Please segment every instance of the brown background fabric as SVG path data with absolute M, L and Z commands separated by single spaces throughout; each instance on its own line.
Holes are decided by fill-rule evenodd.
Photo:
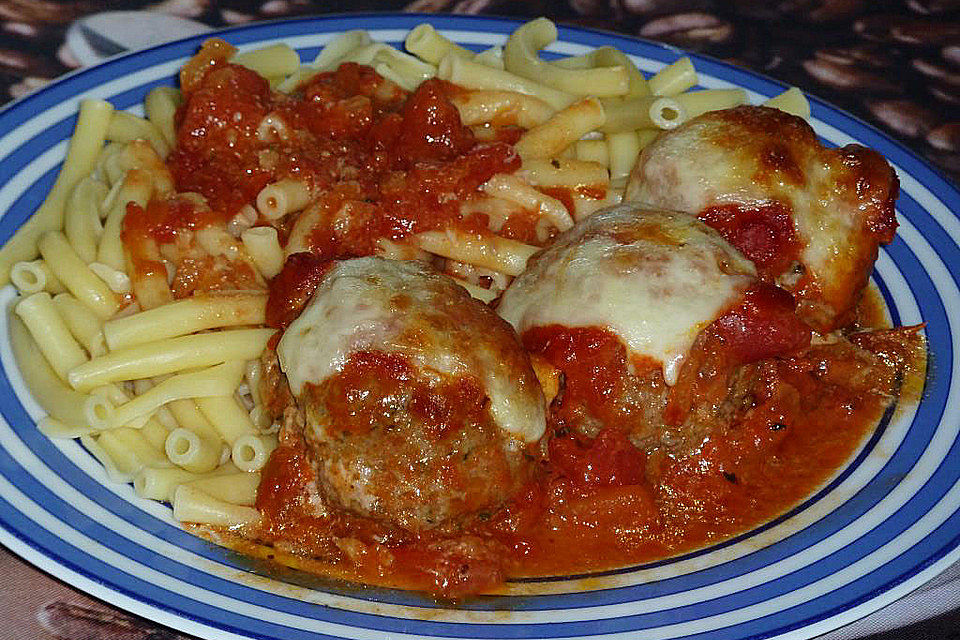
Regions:
M 665 42 L 733 62 L 803 88 L 875 124 L 956 179 L 960 176 L 960 0 L 333 0 L 321 1 L 299 0 L 167 0 L 163 2 L 92 0 L 0 0 L 0 102 L 18 97 L 77 65 L 63 41 L 66 28 L 77 18 L 103 10 L 142 9 L 186 17 L 214 27 L 285 17 L 361 11 L 403 11 L 501 15 L 517 17 L 548 16 L 559 22 L 609 30 Z
M 525 18 L 545 15 L 559 22 L 619 32 L 665 42 L 741 65 L 797 86 L 863 118 L 905 144 L 954 179 L 960 180 L 960 0 L 412 0 L 229 0 L 166 0 L 161 2 L 90 0 L 0 0 L 0 105 L 28 93 L 80 64 L 65 43 L 66 30 L 73 21 L 96 12 L 121 9 L 154 11 L 191 19 L 215 27 L 286 17 L 362 11 L 400 11 L 498 15 Z M 0 548 L 0 640 L 185 640 L 185 636 L 133 617 L 51 578 Z M 960 640 L 960 612 L 955 612 L 875 636 L 871 640 Z

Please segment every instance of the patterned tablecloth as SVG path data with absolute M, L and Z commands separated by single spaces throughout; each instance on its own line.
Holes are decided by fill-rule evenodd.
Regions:
M 960 0 L 412 0 L 227 0 L 164 0 L 160 2 L 95 0 L 0 0 L 0 104 L 21 96 L 64 73 L 107 56 L 221 26 L 291 16 L 360 11 L 401 11 L 487 14 L 529 17 L 544 15 L 561 22 L 617 31 L 674 44 L 751 68 L 814 93 L 880 127 L 956 180 L 960 179 Z M 124 613 L 105 603 L 96 601 L 39 572 L 0 547 L 0 637 L 72 640 L 171 640 L 185 637 Z M 872 640 L 960 638 L 960 567 L 955 567 L 911 595 L 854 624 L 826 636 L 829 640 L 866 637 Z M 137 11 L 138 28 L 127 28 L 132 16 L 115 11 Z

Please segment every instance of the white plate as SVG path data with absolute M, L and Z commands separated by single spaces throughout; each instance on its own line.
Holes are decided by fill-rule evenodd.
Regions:
M 130 611 L 206 638 L 532 638 L 601 636 L 608 638 L 809 638 L 865 615 L 915 588 L 958 558 L 960 487 L 958 396 L 954 392 L 960 331 L 960 223 L 951 211 L 960 209 L 960 193 L 901 146 L 856 119 L 814 99 L 812 124 L 825 143 L 841 145 L 857 141 L 881 152 L 895 165 L 901 180 L 899 237 L 881 253 L 874 278 L 897 325 L 926 322 L 932 361 L 922 403 L 885 422 L 854 459 L 827 487 L 782 518 L 726 543 L 670 560 L 596 575 L 510 583 L 511 596 L 480 598 L 456 609 L 445 607 L 415 594 L 334 584 L 290 571 L 274 571 L 182 532 L 164 506 L 137 499 L 129 486 L 111 485 L 94 459 L 74 441 L 52 442 L 37 432 L 34 421 L 41 415 L 14 368 L 7 339 L 1 339 L 0 414 L 0 541 L 25 558 L 67 582 Z M 121 57 L 72 75 L 6 108 L 0 116 L 0 240 L 6 239 L 42 201 L 57 172 L 81 96 L 109 99 L 117 108 L 137 110 L 150 87 L 173 84 L 178 67 L 198 48 L 199 37 Z M 365 27 L 377 39 L 399 44 L 409 28 L 426 19 L 459 43 L 476 48 L 501 43 L 517 23 L 498 19 L 396 15 L 301 19 L 225 30 L 223 37 L 243 48 L 281 41 L 293 45 L 308 60 L 337 32 Z M 553 52 L 573 55 L 608 43 L 630 53 L 649 74 L 682 55 L 675 49 L 599 32 L 563 28 Z M 783 90 L 776 82 L 693 55 L 704 88 L 744 86 L 754 103 Z M 14 294 L 8 287 L 2 294 L 7 305 Z

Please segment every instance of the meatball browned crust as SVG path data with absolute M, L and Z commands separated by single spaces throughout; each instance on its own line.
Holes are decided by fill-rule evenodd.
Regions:
M 370 257 L 338 262 L 326 271 L 310 303 L 286 330 L 276 351 L 304 419 L 304 436 L 318 480 L 317 490 L 328 504 L 411 531 L 424 530 L 500 507 L 529 479 L 534 462 L 527 448 L 539 439 L 545 428 L 543 396 L 527 357 L 511 327 L 450 279 L 421 265 Z

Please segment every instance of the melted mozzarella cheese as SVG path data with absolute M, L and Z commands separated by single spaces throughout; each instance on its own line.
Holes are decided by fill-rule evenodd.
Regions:
M 767 178 L 762 165 L 765 155 L 756 149 L 758 138 L 766 143 L 767 137 L 748 135 L 739 121 L 725 122 L 721 111 L 692 121 L 660 138 L 645 149 L 632 172 L 625 191 L 625 199 L 651 206 L 697 214 L 711 206 L 726 205 L 761 206 L 773 197 L 790 205 L 794 225 L 802 243 L 801 260 L 813 274 L 829 273 L 841 254 L 853 227 L 854 218 L 850 214 L 849 207 L 826 188 L 832 178 L 823 167 L 816 148 L 807 148 L 795 143 L 790 149 L 796 156 L 791 158 L 805 177 L 804 181 L 778 178 L 775 172 L 767 170 L 771 177 Z M 754 144 L 743 144 L 743 139 L 750 139 Z M 793 138 L 784 136 L 779 143 Z
M 778 284 L 823 309 L 814 317 L 804 318 L 821 331 L 831 330 L 855 304 L 875 260 L 878 243 L 869 226 L 878 225 L 894 229 L 893 209 L 897 180 L 884 159 L 874 152 L 860 148 L 831 149 L 820 145 L 812 128 L 800 119 L 770 108 L 746 107 L 709 112 L 663 134 L 643 150 L 627 181 L 624 198 L 647 206 L 700 214 L 710 207 L 734 205 L 747 210 L 777 202 L 788 210 L 801 248 L 798 259 L 815 286 L 798 290 L 797 273 L 791 268 L 780 274 L 773 274 Z
M 526 442 L 538 441 L 545 429 L 545 409 L 542 394 L 529 363 L 510 331 L 494 314 L 446 277 L 415 264 L 375 258 L 360 258 L 337 263 L 326 275 L 307 307 L 285 332 L 276 351 L 293 393 L 299 397 L 306 383 L 317 385 L 341 370 L 354 352 L 372 350 L 401 355 L 429 376 L 431 371 L 450 376 L 472 375 L 483 384 L 489 397 L 491 414 L 501 429 Z
M 527 271 L 514 281 L 501 298 L 498 312 L 521 333 L 533 327 L 553 325 L 572 327 L 602 326 L 620 337 L 632 354 L 650 357 L 662 364 L 665 382 L 675 384 L 681 366 L 699 332 L 735 303 L 755 278 L 754 266 L 710 228 L 689 215 L 656 211 L 640 211 L 629 205 L 621 205 L 590 217 L 559 238 L 555 244 L 537 257 Z

